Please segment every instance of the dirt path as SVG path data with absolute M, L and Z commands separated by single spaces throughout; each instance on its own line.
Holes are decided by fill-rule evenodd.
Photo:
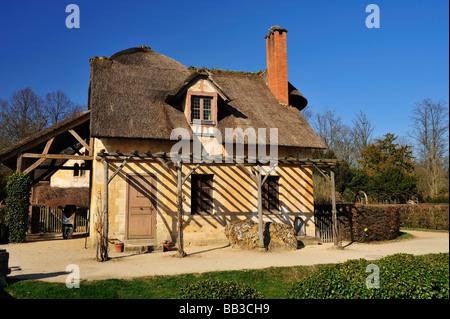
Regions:
M 414 236 L 414 238 L 381 243 L 364 244 L 358 243 L 351 244 L 342 249 L 335 249 L 332 244 L 308 246 L 300 250 L 288 252 L 272 252 L 244 251 L 225 246 L 190 246 L 185 249 L 189 255 L 185 259 L 177 258 L 174 251 L 162 253 L 135 254 L 131 253 L 116 253 L 111 249 L 111 260 L 103 263 L 95 261 L 95 249 L 84 249 L 84 238 L 65 240 L 59 239 L 18 244 L 0 245 L 10 253 L 9 267 L 14 269 L 9 277 L 24 279 L 35 279 L 56 282 L 65 282 L 67 276 L 66 267 L 71 264 L 79 265 L 81 279 L 90 280 L 113 278 L 128 278 L 142 276 L 179 274 L 186 273 L 259 268 L 274 266 L 283 266 L 306 265 L 342 262 L 349 259 L 364 258 L 370 260 L 397 253 L 407 253 L 419 255 L 430 253 L 449 252 L 449 234 L 440 232 L 406 231 Z

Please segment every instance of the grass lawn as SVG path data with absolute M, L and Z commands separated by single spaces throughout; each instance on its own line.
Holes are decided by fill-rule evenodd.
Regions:
M 10 283 L 4 291 L 15 298 L 38 299 L 70 299 L 74 298 L 89 299 L 109 299 L 113 298 L 126 299 L 167 299 L 178 298 L 177 291 L 184 285 L 196 281 L 206 279 L 216 279 L 226 281 L 233 281 L 247 284 L 261 293 L 267 298 L 280 299 L 285 298 L 285 293 L 293 283 L 312 274 L 318 266 L 297 266 L 295 267 L 274 267 L 262 269 L 234 271 L 228 271 L 210 272 L 198 274 L 186 274 L 170 276 L 159 276 L 141 277 L 133 279 L 114 279 L 94 281 L 82 281 L 78 289 L 68 289 L 64 283 L 53 283 L 27 280 Z
M 313 281 L 313 290 L 326 292 L 333 285 L 343 288 L 352 292 L 353 288 L 361 289 L 351 283 L 357 276 L 364 283 L 367 276 L 364 266 L 360 267 L 364 260 L 355 260 L 344 263 L 324 265 L 284 267 L 273 267 L 262 269 L 231 271 L 225 271 L 176 275 L 170 276 L 153 276 L 130 279 L 115 279 L 92 281 L 82 281 L 79 288 L 68 289 L 64 283 L 53 283 L 27 280 L 12 282 L 2 292 L 0 288 L 0 297 L 11 297 L 19 299 L 164 299 L 178 299 L 180 288 L 188 284 L 207 279 L 233 282 L 246 284 L 260 293 L 267 299 L 282 299 L 287 298 L 286 294 L 293 286 Z M 380 274 L 389 278 L 394 272 L 399 281 L 393 289 L 404 289 L 407 297 L 409 291 L 416 291 L 414 296 L 420 298 L 421 294 L 415 290 L 422 289 L 433 292 L 437 289 L 443 292 L 439 295 L 448 298 L 448 269 L 449 253 L 418 256 L 401 254 L 383 258 L 371 263 L 378 263 L 390 273 Z M 389 288 L 391 284 L 390 279 L 383 285 Z M 323 273 L 330 276 L 322 278 Z M 432 276 L 438 274 L 437 278 Z

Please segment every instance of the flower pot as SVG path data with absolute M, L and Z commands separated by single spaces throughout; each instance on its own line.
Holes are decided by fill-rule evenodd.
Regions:
M 171 245 L 172 244 L 162 244 L 164 248 L 164 251 L 170 251 Z
M 115 244 L 116 253 L 117 252 L 123 252 L 124 250 L 124 245 L 123 243 L 121 244 Z

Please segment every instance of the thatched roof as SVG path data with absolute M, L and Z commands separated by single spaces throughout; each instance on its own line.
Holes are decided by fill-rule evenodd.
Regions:
M 91 58 L 91 71 L 89 105 L 91 112 L 91 135 L 95 137 L 154 139 L 169 140 L 172 129 L 179 128 L 190 128 L 179 99 L 172 99 L 175 93 L 200 74 L 209 78 L 226 98 L 218 101 L 218 127 L 224 136 L 225 128 L 259 128 L 266 128 L 269 134 L 269 128 L 278 128 L 278 144 L 284 146 L 325 148 L 324 144 L 312 129 L 299 111 L 306 106 L 307 100 L 290 84 L 289 89 L 291 106 L 280 105 L 266 84 L 266 74 L 244 74 L 239 72 L 202 70 L 190 70 L 175 60 L 155 52 L 146 46 L 121 51 L 108 58 Z

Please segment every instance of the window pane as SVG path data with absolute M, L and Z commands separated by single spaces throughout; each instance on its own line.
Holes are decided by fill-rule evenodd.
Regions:
M 204 109 L 211 109 L 211 100 L 209 99 L 204 99 L 203 101 L 203 105 Z
M 211 110 L 205 110 L 204 108 L 203 113 L 203 120 L 209 121 L 210 119 L 211 121 Z
M 209 99 L 203 99 L 203 120 L 209 121 L 207 120 L 212 120 L 211 113 L 211 100 Z
M 200 99 L 196 97 L 193 97 L 192 100 L 192 119 L 196 119 L 199 120 L 200 118 Z

